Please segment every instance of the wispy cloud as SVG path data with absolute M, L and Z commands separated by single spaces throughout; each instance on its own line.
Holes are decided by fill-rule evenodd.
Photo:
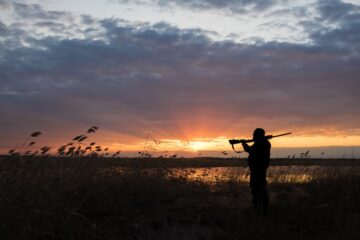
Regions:
M 265 10 L 276 4 L 287 2 L 287 0 L 137 0 L 133 1 L 125 0 L 110 0 L 110 2 L 124 3 L 147 4 L 155 4 L 164 7 L 172 7 L 176 6 L 183 7 L 194 10 L 202 10 L 200 11 L 212 10 L 223 11 L 233 13 L 237 13 L 256 12 L 260 12 Z

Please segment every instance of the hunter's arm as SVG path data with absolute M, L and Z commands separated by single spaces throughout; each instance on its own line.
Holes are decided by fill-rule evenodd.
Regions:
M 249 153 L 251 152 L 251 148 L 244 140 L 242 143 L 241 141 L 244 150 Z

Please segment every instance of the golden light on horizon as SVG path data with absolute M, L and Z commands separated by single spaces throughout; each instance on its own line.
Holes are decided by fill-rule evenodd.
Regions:
M 190 141 L 188 145 L 189 145 L 189 146 L 193 151 L 208 150 L 212 150 L 213 146 L 214 145 L 210 142 L 202 141 Z
M 294 133 L 293 136 L 289 136 L 276 138 L 270 140 L 273 148 L 286 148 L 309 147 L 320 147 L 343 146 L 356 146 L 360 145 L 360 137 L 356 136 L 297 136 Z M 231 147 L 228 142 L 229 137 L 221 137 L 212 139 L 208 138 L 196 138 L 187 140 L 175 139 L 159 139 L 162 143 L 157 147 L 160 152 L 164 149 L 171 151 L 191 151 L 195 152 L 200 151 L 214 151 L 231 150 Z M 126 151 L 127 150 L 134 151 L 143 148 L 145 142 L 137 142 L 137 143 L 126 145 L 128 144 L 122 144 L 122 148 Z M 240 143 L 236 148 L 242 148 Z M 109 144 L 115 146 L 119 144 Z M 238 137 L 239 139 L 242 137 Z
M 294 136 L 275 138 L 271 140 L 273 146 L 278 147 L 317 147 L 340 146 L 355 146 L 360 145 L 360 136 L 324 136 L 320 135 L 316 136 L 296 136 L 297 135 Z
M 232 152 L 231 146 L 228 141 L 229 138 L 247 139 L 251 138 L 251 132 L 245 136 L 232 136 L 210 137 L 210 136 L 202 138 L 197 137 L 175 138 L 163 138 L 159 137 L 155 143 L 152 139 L 145 140 L 140 138 L 130 137 L 123 135 L 116 135 L 111 132 L 105 132 L 98 135 L 90 135 L 88 139 L 82 143 L 86 145 L 96 141 L 96 145 L 100 145 L 104 148 L 108 148 L 110 153 L 120 151 L 123 153 L 128 152 L 136 153 L 140 151 L 147 151 L 155 156 L 164 153 L 178 154 L 186 152 L 190 154 L 194 154 L 198 152 L 213 152 L 213 154 L 219 154 L 224 151 Z M 270 139 L 273 149 L 280 148 L 323 147 L 353 147 L 360 146 L 360 136 L 332 135 L 309 135 L 293 132 L 293 135 Z M 42 146 L 46 145 L 51 147 L 53 153 L 55 153 L 57 148 L 67 142 L 66 139 L 59 141 L 56 134 L 44 134 L 32 148 L 33 151 Z M 0 153 L 5 154 L 13 147 L 0 147 Z M 242 150 L 241 143 L 235 146 L 237 150 Z M 275 135 L 280 132 L 270 132 Z
M 272 146 L 276 148 L 318 147 L 341 146 L 356 146 L 360 145 L 360 136 L 305 136 L 294 133 L 290 136 L 287 136 L 271 139 Z M 224 136 L 216 138 L 205 138 L 181 139 L 158 139 L 161 144 L 157 145 L 153 144 L 158 151 L 162 151 L 165 149 L 171 151 L 205 151 L 209 150 L 210 151 L 227 150 L 231 148 L 228 142 L 229 137 Z M 116 149 L 120 148 L 126 151 L 137 151 L 144 148 L 145 141 L 135 141 L 131 143 L 125 139 L 122 139 L 121 142 L 107 142 L 105 136 L 101 142 L 110 147 Z M 245 137 L 234 137 L 239 139 L 243 138 L 248 139 L 251 137 L 249 136 Z M 236 147 L 241 149 L 241 144 Z

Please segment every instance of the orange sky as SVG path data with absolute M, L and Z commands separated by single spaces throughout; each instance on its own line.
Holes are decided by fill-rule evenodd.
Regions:
M 243 138 L 247 139 L 251 138 L 251 134 L 240 136 L 223 136 L 214 138 L 208 137 L 198 137 L 178 139 L 170 138 L 158 138 L 155 134 L 149 133 L 142 138 L 137 138 L 120 134 L 116 134 L 112 132 L 101 131 L 101 128 L 97 133 L 86 134 L 89 138 L 84 141 L 85 146 L 91 142 L 96 142 L 96 145 L 100 145 L 104 147 L 109 147 L 110 151 L 113 152 L 120 150 L 123 152 L 134 152 L 146 150 L 153 152 L 159 153 L 167 151 L 175 153 L 178 152 L 189 152 L 195 154 L 204 151 L 213 151 L 217 152 L 226 151 L 231 152 L 231 147 L 228 142 L 228 139 L 235 138 Z M 293 132 L 292 135 L 271 139 L 273 148 L 326 147 L 331 146 L 358 146 L 360 142 L 360 136 L 345 136 L 337 135 L 333 136 L 323 135 L 316 135 L 312 136 Z M 32 147 L 33 150 L 45 145 L 53 147 L 53 151 L 70 140 L 79 133 L 60 141 L 57 135 L 50 133 L 44 133 L 40 136 L 36 138 L 31 138 L 26 141 L 34 141 L 38 143 Z M 0 152 L 6 153 L 9 149 L 20 146 L 27 138 L 23 138 L 15 144 L 11 146 L 3 146 Z M 283 132 L 273 132 L 274 136 Z M 241 149 L 240 145 L 235 148 Z M 199 132 L 194 132 L 196 136 Z

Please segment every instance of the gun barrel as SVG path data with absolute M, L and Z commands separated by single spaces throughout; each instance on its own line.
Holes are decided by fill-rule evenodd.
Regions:
M 253 142 L 253 140 L 245 140 L 241 139 L 243 140 L 236 139 L 233 139 L 229 140 L 229 143 L 232 145 L 240 143 L 243 141 L 245 141 L 247 143 Z
M 229 143 L 232 145 L 240 143 L 243 141 L 247 142 L 245 143 L 250 143 L 255 141 L 253 139 L 249 140 L 244 140 L 232 139 L 228 141 L 230 142 Z M 266 139 L 270 139 L 272 138 L 284 136 L 292 134 L 293 133 L 289 132 L 287 133 L 276 135 L 269 135 L 265 136 Z
M 290 132 L 282 134 L 272 136 L 272 138 L 277 137 L 288 135 L 293 134 Z

